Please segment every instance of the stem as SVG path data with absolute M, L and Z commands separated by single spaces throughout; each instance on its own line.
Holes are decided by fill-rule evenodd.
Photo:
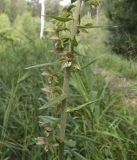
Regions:
M 64 94 L 66 97 L 67 98 L 63 101 L 62 106 L 62 110 L 61 117 L 60 126 L 59 141 L 60 139 L 59 148 L 59 159 L 57 160 L 64 160 L 64 147 L 65 131 L 66 128 L 67 114 L 68 98 L 69 90 L 69 69 L 66 68 L 64 72 L 64 79 L 63 90 Z
M 74 18 L 72 32 L 72 39 L 77 35 L 78 25 L 79 24 L 80 12 L 82 0 L 77 0 L 76 8 L 74 14 Z
M 59 145 L 59 149 L 58 160 L 64 160 L 64 146 L 65 134 L 67 118 L 67 110 L 68 104 L 69 88 L 69 76 L 70 72 L 69 68 L 65 68 L 64 75 L 63 89 L 63 93 L 66 97 L 67 98 L 63 101 L 61 111 L 61 118 L 60 123 L 59 138 L 60 142 Z M 72 39 L 77 35 L 78 25 L 79 21 L 80 11 L 82 0 L 77 0 L 76 8 L 74 14 L 74 19 L 73 24 L 72 33 L 71 35 Z M 73 48 L 74 48 L 71 44 L 70 46 L 70 51 L 73 52 Z

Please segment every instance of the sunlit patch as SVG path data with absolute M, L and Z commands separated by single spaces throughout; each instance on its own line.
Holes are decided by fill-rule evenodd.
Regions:
M 69 5 L 71 1 L 69 0 L 61 0 L 60 5 L 63 6 Z

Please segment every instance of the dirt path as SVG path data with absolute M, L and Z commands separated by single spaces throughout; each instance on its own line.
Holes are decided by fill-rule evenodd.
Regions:
M 103 68 L 96 67 L 94 71 L 95 74 L 103 75 L 101 76 L 104 77 L 105 80 L 109 87 L 112 91 L 112 92 L 115 91 L 120 92 L 123 96 L 125 104 L 125 105 L 133 107 L 137 107 L 137 82 L 126 78 L 121 76 L 120 75 L 120 74 L 107 70 Z

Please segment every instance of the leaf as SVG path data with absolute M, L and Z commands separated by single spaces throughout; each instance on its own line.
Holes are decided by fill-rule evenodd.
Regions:
M 81 68 L 79 64 L 75 63 L 74 62 L 73 66 L 75 69 L 80 70 L 81 70 Z
M 56 122 L 60 119 L 50 116 L 39 116 L 40 122 L 40 124 L 44 124 L 42 125 L 46 124 Z
M 81 69 L 85 69 L 86 68 L 90 65 L 97 61 L 99 59 L 103 57 L 105 55 L 100 55 L 102 56 L 99 56 L 95 58 L 90 62 L 82 67 L 81 68 Z
M 71 4 L 72 3 L 76 2 L 76 0 L 71 0 Z
M 100 134 L 105 136 L 109 136 L 120 140 L 122 140 L 124 139 L 115 134 L 110 132 L 105 131 L 101 131 L 97 130 L 99 131 L 95 131 L 95 133 Z
M 54 33 L 56 31 L 52 30 L 54 29 L 48 28 L 47 27 L 46 32 Z
M 25 68 L 25 69 L 29 69 L 42 67 L 47 66 L 52 66 L 60 63 L 60 61 L 54 61 L 56 62 L 51 63 L 53 62 L 49 63 L 40 64 L 36 65 Z
M 90 5 L 96 6 L 96 7 L 101 4 L 102 0 L 91 0 L 90 3 Z
M 27 74 L 26 72 L 23 76 L 18 79 L 17 83 L 20 83 L 26 79 L 31 75 L 27 72 Z
M 58 32 L 63 31 L 69 31 L 69 29 L 65 27 L 61 27 L 59 25 L 57 29 L 56 29 Z
M 65 98 L 64 94 L 63 96 L 59 96 L 48 103 L 44 105 L 40 108 L 40 110 L 43 109 L 52 108 L 50 107 L 55 107 L 55 105 L 62 102 Z
M 77 26 L 81 29 L 82 28 L 89 29 L 93 28 L 97 28 L 110 29 L 117 28 L 119 26 L 93 26 L 93 24 L 91 23 L 89 23 L 84 26 Z
M 71 42 L 72 46 L 76 47 L 77 45 L 78 47 L 78 43 L 75 36 L 72 41 L 71 39 Z
M 79 26 L 79 28 L 92 28 L 93 26 L 93 24 L 92 23 L 88 23 L 84 26 Z
M 74 87 L 75 88 L 76 88 L 79 93 L 83 96 L 86 102 L 89 102 L 87 90 L 86 89 L 84 83 L 82 79 L 82 77 L 80 77 L 80 75 L 78 73 L 74 73 L 73 76 L 72 80 L 72 84 Z
M 55 36 L 53 36 L 49 39 L 54 40 L 60 40 L 59 37 Z
M 81 140 L 86 141 L 94 142 L 95 144 L 95 140 L 93 140 L 93 137 L 91 137 L 80 135 L 68 135 L 71 137 L 76 138 Z
M 70 140 L 66 140 L 65 143 L 67 146 L 72 147 L 72 148 L 76 146 L 76 141 L 75 141 L 71 139 Z
M 50 83 L 54 81 L 54 82 L 58 82 L 59 80 L 58 74 L 57 76 L 54 72 L 53 74 L 53 71 L 50 69 L 45 69 L 47 70 L 43 71 L 41 75 L 44 76 L 46 76 L 48 79 L 49 84 Z
M 76 6 L 74 5 L 70 5 L 69 7 L 68 5 L 67 11 L 72 11 L 70 10 Z
M 84 28 L 79 28 L 79 31 L 85 33 L 90 33 Z
M 100 120 L 103 116 L 108 110 L 115 102 L 117 100 L 113 99 L 115 100 L 111 101 L 109 105 L 105 107 L 105 108 L 102 112 L 99 118 L 98 119 L 99 122 Z
M 87 160 L 87 159 L 77 152 L 76 151 L 72 151 L 73 155 L 79 160 Z
M 64 17 L 51 16 L 50 17 L 52 18 L 59 21 L 63 22 L 67 22 L 71 20 L 72 20 L 72 18 Z
M 1 140 L 0 141 L 0 145 L 3 145 L 7 147 L 8 148 L 10 148 L 23 151 L 29 152 L 29 151 L 26 147 L 24 148 L 21 144 L 15 143 L 11 142 L 13 141 L 9 141 L 3 140 L 5 141 Z
M 71 112 L 79 110 L 84 108 L 85 107 L 86 107 L 91 104 L 97 102 L 99 100 L 94 100 L 96 101 L 91 101 L 86 103 L 74 108 L 69 108 L 68 107 L 67 112 Z

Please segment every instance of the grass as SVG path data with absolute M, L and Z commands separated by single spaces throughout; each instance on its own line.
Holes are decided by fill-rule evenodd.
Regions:
M 84 55 L 89 54 L 91 55 L 90 59 L 98 58 L 98 57 L 100 58 L 96 61 L 95 66 L 109 70 L 111 73 L 111 71 L 119 74 L 122 76 L 128 78 L 126 79 L 131 79 L 136 80 L 137 78 L 137 66 L 136 61 L 132 60 L 134 59 L 126 60 L 128 59 L 121 57 L 123 56 L 118 56 L 111 50 L 111 46 L 108 45 L 108 40 L 109 34 L 110 34 L 108 30 L 100 28 L 94 28 L 87 31 L 90 33 L 86 34 L 84 33 L 83 32 L 82 37 L 80 40 L 81 44 L 79 48 L 79 49 Z M 101 18 L 99 25 L 102 26 L 107 26 L 107 19 L 103 16 L 105 15 L 101 15 L 100 20 Z M 96 23 L 92 20 L 88 18 L 90 17 L 84 17 L 83 23 L 85 23 L 85 21 L 89 23 Z M 87 42 L 88 39 L 88 44 Z
M 89 37 L 83 35 L 82 45 L 80 45 L 78 51 L 81 55 L 80 62 L 81 66 L 85 66 L 87 62 L 103 54 L 104 56 L 99 58 L 96 62 L 77 73 L 73 72 L 71 76 L 70 87 L 71 85 L 71 93 L 69 99 L 68 121 L 66 135 L 65 155 L 67 160 L 117 160 L 136 160 L 137 154 L 137 125 L 136 110 L 127 106 L 124 102 L 122 94 L 116 91 L 112 92 L 105 80 L 101 75 L 94 75 L 94 68 L 97 66 L 102 67 L 120 74 L 129 78 L 136 79 L 136 70 L 135 72 L 136 65 L 113 54 L 109 54 L 110 50 L 99 41 L 98 43 L 90 39 L 90 36 L 94 39 L 96 39 L 97 32 L 94 32 L 95 36 L 90 33 Z M 43 147 L 36 145 L 35 138 L 40 137 L 44 135 L 44 130 L 39 124 L 39 116 L 53 116 L 57 117 L 59 113 L 55 110 L 53 115 L 50 109 L 39 110 L 44 104 L 48 104 L 46 96 L 40 90 L 47 81 L 41 75 L 41 71 L 46 68 L 38 68 L 26 70 L 24 68 L 37 64 L 54 61 L 54 57 L 47 51 L 51 49 L 48 41 L 42 42 L 38 40 L 33 41 L 25 40 L 24 44 L 20 46 L 10 46 L 4 50 L 0 48 L 0 129 L 0 156 L 1 160 L 8 159 L 27 160 L 29 159 L 34 160 L 51 160 L 56 159 L 56 151 L 55 147 L 47 153 L 45 152 Z M 58 65 L 51 68 L 58 74 Z M 89 44 L 88 46 L 86 37 L 89 39 Z M 55 133 L 56 131 L 56 123 L 55 125 Z M 43 120 L 46 121 L 47 117 Z
M 0 93 L 1 91 L 0 102 L 1 105 L 0 110 L 0 114 L 1 140 L 0 144 L 1 150 L 0 156 L 2 160 L 7 157 L 18 157 L 18 159 L 26 159 L 26 153 L 29 160 L 34 153 L 34 159 L 38 159 L 39 155 L 41 152 L 39 148 L 35 145 L 34 140 L 36 137 L 40 135 L 38 120 L 39 112 L 38 107 L 45 99 L 40 90 L 43 83 L 40 73 L 40 69 L 30 70 L 25 70 L 24 68 L 33 64 L 43 63 L 47 60 L 44 54 L 46 48 L 44 46 L 43 49 L 40 45 L 45 46 L 40 42 L 35 42 L 34 48 L 40 47 L 39 51 L 32 48 L 31 44 L 29 42 L 30 48 L 28 48 L 28 41 L 25 46 L 15 47 L 14 50 L 11 48 L 7 49 L 3 52 L 0 53 L 1 60 L 0 65 Z

